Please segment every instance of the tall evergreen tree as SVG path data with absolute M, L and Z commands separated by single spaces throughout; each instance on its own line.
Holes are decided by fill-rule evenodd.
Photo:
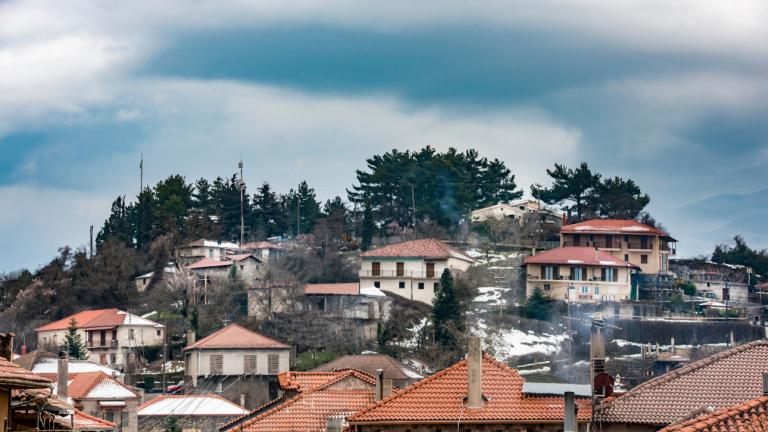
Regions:
M 147 187 L 137 196 L 137 201 L 132 207 L 132 216 L 134 231 L 134 243 L 137 248 L 142 249 L 148 246 L 154 238 L 156 234 L 155 225 L 155 197 L 154 192 L 151 188 Z
M 234 174 L 230 179 L 225 180 L 220 177 L 214 180 L 211 193 L 213 200 L 215 210 L 218 216 L 218 222 L 221 228 L 221 239 L 239 242 L 240 236 L 241 187 L 238 176 Z M 250 206 L 250 199 L 246 190 L 245 185 L 242 185 L 244 201 L 244 213 L 247 215 L 251 213 Z
M 458 346 L 458 334 L 463 333 L 465 329 L 465 325 L 464 316 L 460 302 L 455 293 L 453 283 L 453 276 L 449 270 L 445 269 L 441 276 L 439 289 L 433 301 L 432 321 L 434 328 L 436 343 L 445 348 L 452 349 Z
M 376 228 L 373 214 L 372 209 L 370 204 L 366 203 L 364 208 L 361 231 L 361 250 L 366 251 L 371 247 L 372 241 Z
M 157 184 L 154 191 L 155 199 L 155 222 L 153 240 L 156 236 L 172 233 L 181 234 L 184 227 L 192 205 L 193 193 L 193 187 L 186 183 L 185 177 L 178 175 L 172 175 Z
M 567 211 L 570 219 L 572 216 L 572 211 L 576 209 L 576 216 L 578 220 L 582 220 L 585 214 L 584 210 L 590 195 L 599 184 L 601 174 L 593 174 L 585 161 L 577 169 L 572 169 L 556 163 L 554 169 L 547 169 L 547 174 L 553 179 L 553 183 L 551 187 L 547 188 L 539 184 L 532 185 L 531 188 L 532 195 L 548 204 L 559 204 L 570 200 L 573 204 L 567 207 Z
M 286 217 L 281 206 L 279 197 L 272 189 L 268 182 L 264 182 L 253 195 L 253 232 L 258 239 L 264 239 L 270 237 L 284 234 L 288 229 Z
M 296 190 L 291 189 L 285 197 L 284 202 L 290 215 L 288 222 L 291 231 L 294 235 L 301 234 L 305 234 L 313 232 L 316 222 L 321 216 L 320 204 L 317 200 L 315 190 L 309 186 L 306 181 L 302 181 L 298 186 Z
M 80 336 L 77 332 L 78 329 L 76 320 L 72 318 L 69 323 L 64 339 L 64 343 L 61 349 L 66 352 L 71 359 L 80 360 L 84 360 L 88 357 L 87 350 Z
M 110 215 L 97 235 L 96 240 L 96 245 L 100 246 L 109 238 L 113 237 L 126 244 L 132 246 L 133 244 L 134 231 L 131 216 L 131 207 L 126 202 L 124 197 L 118 197 L 113 202 L 111 208 Z
M 588 200 L 590 210 L 596 217 L 618 219 L 635 219 L 649 203 L 650 199 L 649 195 L 643 194 L 638 186 L 630 179 L 625 179 L 618 177 L 607 178 L 597 184 Z

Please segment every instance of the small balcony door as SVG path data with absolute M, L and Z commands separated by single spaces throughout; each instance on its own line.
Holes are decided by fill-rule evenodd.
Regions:
M 435 276 L 435 264 L 433 263 L 426 263 L 426 277 L 429 278 L 434 278 Z
M 371 273 L 372 276 L 380 276 L 381 272 L 381 263 L 379 262 L 372 262 Z
M 107 331 L 103 330 L 101 331 L 100 332 L 100 344 L 99 346 L 103 347 L 107 345 L 106 342 L 106 332 Z
M 396 265 L 396 275 L 399 276 L 404 276 L 405 272 L 404 267 L 404 262 L 397 262 Z

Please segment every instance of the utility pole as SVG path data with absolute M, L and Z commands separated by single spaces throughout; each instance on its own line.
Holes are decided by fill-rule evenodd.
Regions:
M 90 225 L 90 258 L 92 261 L 94 254 L 94 242 L 93 238 L 94 226 L 92 225 Z
M 143 167 L 144 169 L 143 162 L 143 153 L 141 153 L 140 166 L 140 194 L 143 190 Z
M 241 221 L 240 232 L 240 243 L 239 247 L 240 251 L 242 251 L 244 240 L 244 189 L 245 185 L 243 177 L 243 162 L 241 157 L 238 165 L 240 170 L 240 208 L 240 216 Z
M 167 356 L 167 343 L 168 335 L 167 328 L 168 330 L 167 321 L 167 315 L 164 314 L 164 329 L 163 333 L 164 337 L 163 350 L 162 376 L 162 393 L 165 394 L 167 389 L 166 370 L 166 365 L 168 361 Z
M 300 191 L 299 193 L 300 184 L 298 189 L 297 187 L 297 195 L 296 193 L 297 201 L 297 239 L 300 234 L 301 230 L 301 225 L 300 212 L 301 212 Z
M 415 231 L 416 220 L 416 216 L 415 195 L 414 186 L 415 185 L 411 184 L 412 205 L 412 222 L 413 228 Z

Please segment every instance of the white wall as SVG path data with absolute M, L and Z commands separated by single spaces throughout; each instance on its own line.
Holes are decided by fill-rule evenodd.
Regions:
M 454 272 L 465 271 L 470 267 L 471 263 L 463 260 L 453 258 L 440 260 L 426 260 L 419 258 L 364 258 L 361 265 L 360 278 L 362 287 L 374 286 L 377 281 L 380 289 L 394 293 L 406 298 L 431 304 L 435 294 L 434 283 L 439 282 L 440 277 L 446 268 Z M 379 262 L 381 271 L 380 276 L 372 276 L 372 262 Z M 427 262 L 434 264 L 434 278 L 427 278 Z M 397 276 L 397 262 L 405 263 L 403 276 Z M 419 283 L 424 283 L 424 288 L 419 290 Z M 404 283 L 404 288 L 400 288 L 400 283 Z
M 205 376 L 210 374 L 210 359 L 211 355 L 222 355 L 223 365 L 223 375 L 241 375 L 245 373 L 244 366 L 244 355 L 257 355 L 257 365 L 256 374 L 261 375 L 268 375 L 268 355 L 273 354 L 279 355 L 279 372 L 289 371 L 290 367 L 290 349 L 194 349 L 185 351 L 185 359 L 189 359 L 188 369 L 185 374 L 191 376 Z

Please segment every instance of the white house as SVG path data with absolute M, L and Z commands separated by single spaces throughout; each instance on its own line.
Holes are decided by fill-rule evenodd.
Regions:
M 542 208 L 539 202 L 535 200 L 521 200 L 516 202 L 502 203 L 474 210 L 471 213 L 471 220 L 474 222 L 481 222 L 490 219 L 502 220 L 507 219 L 516 220 L 522 223 L 526 214 L 540 212 L 544 212 L 556 218 L 562 217 L 559 214 Z
M 89 353 L 89 358 L 102 364 L 117 367 L 126 366 L 136 348 L 146 346 L 155 346 L 162 345 L 164 341 L 164 326 L 153 321 L 114 308 L 112 309 L 90 310 L 80 312 L 37 328 L 37 342 L 39 348 L 58 350 L 63 344 L 71 321 L 74 320 L 79 334 Z
M 180 265 L 185 266 L 205 258 L 216 260 L 224 260 L 230 254 L 238 253 L 239 248 L 238 244 L 231 242 L 200 239 L 176 248 L 175 251 L 176 258 Z
M 436 239 L 421 239 L 390 245 L 367 251 L 361 254 L 360 284 L 361 288 L 373 287 L 428 304 L 432 304 L 435 293 L 439 287 L 440 276 L 445 269 L 455 272 L 464 272 L 474 263 L 473 259 L 464 253 Z

